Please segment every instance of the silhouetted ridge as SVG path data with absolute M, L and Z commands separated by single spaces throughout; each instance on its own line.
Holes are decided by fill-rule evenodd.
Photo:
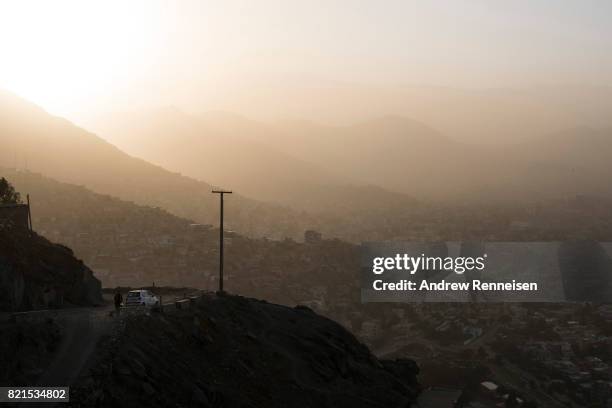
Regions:
M 150 317 L 140 316 L 128 319 L 124 331 L 115 339 L 92 374 L 95 382 L 78 388 L 79 395 L 88 395 L 92 404 L 99 398 L 102 406 L 126 407 L 139 405 L 162 406 L 243 407 L 407 407 L 415 400 L 418 389 L 416 365 L 411 361 L 380 362 L 368 349 L 338 324 L 303 307 L 290 308 L 243 297 L 206 295 L 189 311 L 171 312 Z

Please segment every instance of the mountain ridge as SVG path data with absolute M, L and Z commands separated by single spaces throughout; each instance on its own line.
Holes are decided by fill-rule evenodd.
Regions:
M 306 159 L 275 148 L 274 144 L 260 139 L 261 134 L 275 131 L 265 124 L 238 116 L 225 113 L 220 117 L 216 114 L 190 115 L 175 109 L 162 108 L 148 113 L 140 113 L 132 117 L 128 114 L 120 114 L 105 122 L 109 125 L 97 129 L 109 139 L 115 141 L 129 152 L 171 169 L 175 169 L 200 180 L 205 177 L 221 184 L 231 185 L 256 199 L 276 202 L 300 210 L 315 212 L 339 212 L 335 209 L 345 207 L 342 202 L 350 202 L 355 195 L 365 192 L 379 195 L 379 206 L 384 207 L 390 202 L 402 198 L 408 205 L 414 200 L 410 197 L 400 198 L 400 194 L 378 187 L 370 189 L 370 184 L 337 170 L 332 166 L 324 167 Z
M 36 106 L 5 92 L 0 100 L 0 141 L 4 147 L 0 151 L 0 164 L 10 168 L 12 163 L 23 161 L 25 167 L 65 182 L 86 186 L 99 193 L 111 195 L 140 204 L 162 207 L 179 216 L 207 223 L 216 223 L 218 216 L 218 199 L 211 194 L 212 185 L 186 177 L 130 156 L 92 133 L 81 129 L 64 119 L 52 116 Z M 237 193 L 231 197 L 232 204 L 226 209 L 234 228 L 254 236 L 301 236 L 304 230 L 310 228 L 310 221 L 296 217 L 296 212 L 286 207 L 247 198 Z M 289 230 L 279 233 L 277 229 L 273 229 L 267 219 L 275 216 L 289 226 L 288 220 L 293 220 Z

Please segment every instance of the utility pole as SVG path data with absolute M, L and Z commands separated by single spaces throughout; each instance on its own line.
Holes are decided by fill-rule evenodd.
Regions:
M 223 277 L 224 255 L 224 229 L 223 225 L 224 219 L 224 194 L 232 194 L 232 191 L 218 190 L 212 190 L 212 193 L 220 195 L 220 214 L 219 237 L 219 293 L 224 293 L 223 282 Z
M 33 231 L 32 224 L 31 208 L 30 201 L 30 195 L 28 194 L 26 195 L 27 199 L 28 215 L 29 228 L 31 233 Z

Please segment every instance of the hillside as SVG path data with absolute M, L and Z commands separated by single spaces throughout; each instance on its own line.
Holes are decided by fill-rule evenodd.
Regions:
M 61 245 L 53 244 L 44 238 L 37 235 L 10 227 L 0 226 L 0 311 L 17 311 L 58 307 L 76 305 L 93 305 L 102 303 L 100 281 L 93 276 L 92 271 L 73 255 L 71 250 Z
M 145 405 L 153 407 L 179 406 L 225 407 L 382 407 L 407 407 L 414 401 L 419 390 L 417 380 L 418 368 L 413 361 L 380 361 L 352 335 L 336 323 L 320 316 L 303 307 L 290 308 L 242 297 L 205 295 L 191 311 L 169 311 L 165 314 L 134 316 L 126 319 L 125 326 L 110 340 L 100 346 L 100 357 L 93 366 L 91 379 L 71 388 L 71 398 L 86 406 L 96 405 L 122 407 Z
M 95 193 L 83 187 L 58 182 L 34 173 L 12 171 L 4 169 L 0 173 L 11 181 L 18 190 L 31 195 L 33 227 L 38 233 L 71 248 L 79 258 L 92 268 L 105 287 L 151 285 L 188 286 L 213 289 L 217 286 L 218 256 L 218 229 L 175 216 L 161 209 L 143 206 Z M 316 291 L 307 284 L 310 279 L 320 277 L 324 285 L 332 287 L 336 283 L 351 277 L 355 270 L 355 246 L 341 241 L 323 241 L 318 245 L 306 245 L 290 240 L 276 241 L 265 239 L 254 239 L 232 232 L 226 232 L 226 276 L 230 281 L 229 290 L 290 304 L 312 299 Z M 319 262 L 295 262 L 301 259 L 326 259 Z M 292 286 L 279 291 L 278 285 Z
M 232 186 L 250 197 L 262 200 L 276 202 L 309 212 L 341 214 L 378 210 L 394 209 L 401 205 L 406 206 L 414 205 L 414 200 L 408 196 L 373 186 L 366 173 L 347 172 L 338 158 L 326 160 L 325 156 L 314 158 L 296 150 L 303 146 L 295 146 L 292 152 L 283 151 L 270 142 L 271 135 L 279 131 L 271 126 L 234 115 L 218 113 L 191 115 L 174 108 L 166 108 L 151 111 L 111 114 L 98 119 L 94 127 L 99 134 L 129 153 L 169 169 L 180 171 L 188 176 L 218 184 Z M 353 142 L 343 146 L 354 148 Z M 279 147 L 286 146 L 278 140 Z M 375 194 L 376 200 L 368 200 Z
M 182 176 L 128 155 L 95 135 L 77 127 L 63 119 L 49 115 L 41 109 L 9 93 L 0 91 L 0 166 L 26 168 L 58 180 L 86 186 L 97 193 L 108 194 L 144 205 L 159 206 L 179 216 L 206 223 L 218 222 L 218 197 L 211 194 L 212 185 Z M 277 205 L 268 204 L 246 198 L 238 192 L 230 198 L 226 209 L 230 227 L 252 236 L 300 236 L 310 225 L 308 217 Z M 279 225 L 287 226 L 285 231 Z

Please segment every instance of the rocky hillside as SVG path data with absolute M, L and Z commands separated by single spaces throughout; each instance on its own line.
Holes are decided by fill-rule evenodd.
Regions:
M 413 361 L 380 361 L 352 335 L 335 322 L 320 316 L 304 307 L 291 308 L 236 296 L 218 296 L 210 294 L 200 298 L 191 310 L 167 311 L 163 314 L 129 316 L 124 321 L 125 325 L 110 339 L 100 345 L 99 359 L 92 367 L 92 375 L 71 391 L 71 400 L 81 406 L 148 407 L 185 406 L 216 407 L 408 407 L 418 394 L 417 367 Z
M 91 270 L 84 265 L 82 261 L 76 259 L 70 249 L 61 245 L 51 243 L 43 237 L 24 231 L 5 226 L 0 228 L 0 311 L 15 311 L 74 305 L 90 305 L 102 303 L 100 281 L 94 277 Z

